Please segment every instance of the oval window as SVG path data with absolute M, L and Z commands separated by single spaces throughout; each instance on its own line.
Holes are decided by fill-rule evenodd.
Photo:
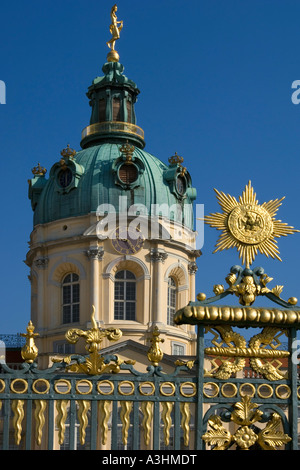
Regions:
M 64 170 L 61 170 L 58 175 L 58 181 L 61 187 L 64 188 L 65 188 L 70 185 L 70 184 L 72 180 L 72 171 L 68 168 Z
M 135 165 L 126 163 L 124 165 L 123 163 L 119 169 L 119 178 L 122 182 L 126 184 L 130 184 L 137 180 L 138 175 L 138 171 Z
M 185 193 L 186 189 L 186 182 L 184 177 L 180 176 L 178 176 L 176 180 L 176 186 L 177 192 L 181 195 L 183 195 Z

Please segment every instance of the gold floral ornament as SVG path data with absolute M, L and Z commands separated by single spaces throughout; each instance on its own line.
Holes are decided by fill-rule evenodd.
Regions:
M 34 333 L 35 328 L 32 323 L 31 320 L 28 324 L 27 329 L 27 333 L 21 333 L 21 336 L 26 338 L 26 342 L 21 351 L 21 355 L 24 361 L 28 363 L 28 364 L 32 364 L 34 362 L 38 355 L 38 349 L 36 345 L 35 344 L 35 338 L 40 335 L 38 333 Z
M 103 339 L 106 338 L 111 341 L 119 340 L 122 336 L 121 330 L 112 328 L 106 329 L 102 329 L 98 328 L 95 318 L 95 308 L 94 305 L 91 318 L 92 328 L 86 331 L 78 329 L 71 329 L 66 332 L 66 338 L 71 344 L 75 344 L 81 337 L 85 338 L 87 351 L 89 352 L 89 356 L 84 357 L 84 361 L 81 360 L 76 363 L 72 363 L 74 356 L 69 356 L 63 359 L 64 363 L 67 363 L 67 370 L 70 372 L 82 372 L 91 375 L 101 374 L 105 372 L 116 373 L 120 372 L 120 365 L 124 362 L 116 356 L 114 358 L 113 363 L 107 363 L 106 359 L 100 352 L 101 344 Z M 56 358 L 52 358 L 53 362 L 60 362 L 63 360 Z M 135 363 L 132 361 L 126 361 L 126 363 Z
M 213 291 L 216 296 L 224 294 L 235 294 L 239 299 L 239 303 L 244 306 L 251 306 L 258 296 L 267 296 L 276 302 L 276 298 L 284 302 L 287 306 L 296 305 L 299 300 L 295 297 L 291 297 L 286 301 L 280 297 L 284 287 L 283 285 L 277 285 L 270 290 L 266 285 L 274 280 L 263 272 L 262 268 L 258 268 L 255 272 L 247 269 L 242 272 L 238 283 L 238 277 L 231 271 L 225 279 L 229 286 L 226 290 L 222 284 L 217 284 L 213 286 Z M 197 294 L 197 301 L 204 301 L 206 298 L 205 294 Z M 236 266 L 231 269 L 235 270 Z
M 284 197 L 280 199 L 272 200 L 266 203 L 259 204 L 250 181 L 238 201 L 235 197 L 223 193 L 215 189 L 218 201 L 222 209 L 223 213 L 215 213 L 204 217 L 205 223 L 217 229 L 222 231 L 216 246 L 215 252 L 235 247 L 238 251 L 243 263 L 248 269 L 253 262 L 258 252 L 268 257 L 280 260 L 278 247 L 275 238 L 292 234 L 299 231 L 275 218 L 276 213 Z
M 231 416 L 231 420 L 240 427 L 232 434 L 223 426 L 221 416 L 217 415 L 212 416 L 208 421 L 210 429 L 201 437 L 207 444 L 213 446 L 213 450 L 225 450 L 234 443 L 242 450 L 249 450 L 254 444 L 258 444 L 263 450 L 275 450 L 291 441 L 290 437 L 282 431 L 282 422 L 279 413 L 272 413 L 269 420 L 264 428 L 260 429 L 253 424 L 262 420 L 263 412 L 259 409 L 257 404 L 251 402 L 251 398 L 246 394 L 241 401 L 235 404 Z

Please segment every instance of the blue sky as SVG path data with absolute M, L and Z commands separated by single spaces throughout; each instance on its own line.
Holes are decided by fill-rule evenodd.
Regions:
M 250 179 L 260 202 L 286 196 L 276 218 L 300 229 L 299 198 L 300 106 L 292 103 L 292 82 L 300 79 L 299 38 L 300 1 L 287 0 L 155 0 L 149 1 L 119 0 L 117 17 L 125 22 L 117 48 L 127 76 L 136 82 L 141 91 L 136 108 L 138 125 L 145 130 L 146 150 L 166 162 L 175 151 L 183 157 L 198 193 L 197 203 L 205 205 L 205 213 L 220 211 L 213 187 L 238 197 Z M 0 333 L 16 333 L 25 330 L 30 317 L 30 284 L 27 278 L 29 270 L 23 261 L 26 257 L 33 216 L 27 194 L 31 169 L 39 162 L 49 170 L 67 144 L 79 151 L 81 131 L 89 123 L 90 108 L 85 94 L 94 77 L 101 76 L 108 49 L 111 1 L 55 0 L 17 0 L 2 3 L 0 39 L 1 49 L 0 79 L 6 83 L 6 105 L 0 105 L 2 229 L 0 233 L 2 270 L 1 291 Z M 281 297 L 300 296 L 298 278 L 300 233 L 277 240 L 283 263 L 258 256 L 253 266 L 262 266 L 273 279 L 272 287 L 278 284 L 286 286 Z M 232 265 L 239 262 L 237 252 L 233 250 L 212 255 L 218 236 L 218 231 L 207 226 L 205 232 L 203 255 L 198 261 L 197 290 L 211 296 L 213 284 L 223 283 Z

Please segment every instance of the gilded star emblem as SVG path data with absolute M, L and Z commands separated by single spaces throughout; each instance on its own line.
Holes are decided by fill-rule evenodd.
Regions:
M 284 198 L 269 201 L 268 203 L 259 204 L 250 181 L 238 201 L 235 197 L 223 193 L 215 189 L 218 201 L 223 212 L 211 214 L 204 217 L 204 221 L 212 227 L 222 231 L 217 243 L 214 253 L 220 251 L 234 247 L 238 250 L 239 256 L 248 269 L 259 252 L 265 256 L 280 260 L 278 247 L 276 238 L 300 231 L 274 218 Z

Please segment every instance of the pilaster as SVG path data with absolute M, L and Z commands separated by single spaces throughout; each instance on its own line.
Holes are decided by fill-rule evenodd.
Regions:
M 150 251 L 150 259 L 154 266 L 153 270 L 154 274 L 152 287 L 153 291 L 152 312 L 152 318 L 150 319 L 153 323 L 155 325 L 159 324 L 164 325 L 163 319 L 162 302 L 162 295 L 163 275 L 162 266 L 165 261 L 168 257 L 168 255 L 164 250 L 155 248 Z

